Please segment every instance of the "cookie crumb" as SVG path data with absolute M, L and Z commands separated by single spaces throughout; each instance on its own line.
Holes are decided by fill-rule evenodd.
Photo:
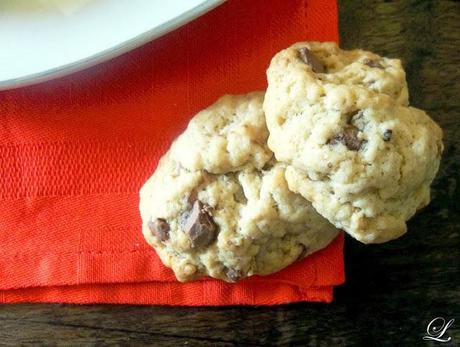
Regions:
M 187 264 L 183 267 L 183 271 L 186 276 L 191 276 L 195 274 L 197 270 L 197 269 L 194 265 L 190 264 Z

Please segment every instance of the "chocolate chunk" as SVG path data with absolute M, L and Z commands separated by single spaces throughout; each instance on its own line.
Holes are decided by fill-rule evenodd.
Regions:
M 301 47 L 303 48 L 298 49 L 299 55 L 302 61 L 306 64 L 310 65 L 312 69 L 315 73 L 324 73 L 325 69 L 323 65 L 319 59 L 309 51 L 309 49 L 305 47 Z
M 212 207 L 196 199 L 189 213 L 184 226 L 184 232 L 188 234 L 190 240 L 193 248 L 203 248 L 208 246 L 216 239 L 218 228 L 217 224 L 214 221 L 212 215 Z
M 380 61 L 369 59 L 370 58 L 365 58 L 362 63 L 370 67 L 375 68 L 383 69 L 383 66 L 378 62 Z
M 156 220 L 148 222 L 148 226 L 152 233 L 162 241 L 165 241 L 169 239 L 169 235 L 170 227 L 166 220 L 161 218 L 157 218 Z
M 383 140 L 385 141 L 389 141 L 391 139 L 392 135 L 392 130 L 390 129 L 386 129 L 383 134 Z
M 237 282 L 242 276 L 241 272 L 239 270 L 232 268 L 228 268 L 225 273 L 230 282 Z
M 359 129 L 351 125 L 347 125 L 342 133 L 338 134 L 327 142 L 327 144 L 335 145 L 341 143 L 346 146 L 349 150 L 358 151 L 362 145 L 365 141 L 358 138 Z

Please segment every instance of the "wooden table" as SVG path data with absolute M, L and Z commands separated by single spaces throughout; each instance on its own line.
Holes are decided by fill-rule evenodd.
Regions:
M 434 198 L 430 206 L 409 222 L 409 234 L 389 244 L 366 246 L 347 238 L 345 255 L 347 282 L 335 291 L 336 298 L 333 304 L 300 304 L 272 307 L 184 308 L 121 306 L 23 305 L 0 305 L 0 345 L 32 344 L 37 345 L 210 345 L 214 346 L 241 345 L 361 345 L 365 346 L 386 345 L 391 346 L 460 345 L 460 181 L 460 6 L 460 2 L 443 0 L 357 1 L 346 0 L 339 2 L 341 43 L 345 48 L 360 47 L 393 57 L 401 57 L 405 62 L 412 104 L 428 111 L 444 129 L 446 147 L 439 175 L 434 185 Z M 422 341 L 428 323 L 437 316 L 457 319 L 445 334 L 453 338 L 450 344 Z

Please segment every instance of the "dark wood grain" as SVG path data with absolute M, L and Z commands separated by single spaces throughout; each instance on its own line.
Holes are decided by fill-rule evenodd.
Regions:
M 437 316 L 457 319 L 447 333 L 452 337 L 452 343 L 439 345 L 460 345 L 460 189 L 458 180 L 460 169 L 460 2 L 443 0 L 421 1 L 339 1 L 341 43 L 345 48 L 360 47 L 385 55 L 402 58 L 405 64 L 413 105 L 427 110 L 444 129 L 446 149 L 439 175 L 434 185 L 434 199 L 430 206 L 416 216 L 409 224 L 409 233 L 400 239 L 383 245 L 365 246 L 348 238 L 346 242 L 346 284 L 335 291 L 336 299 L 332 305 L 312 304 L 299 304 L 276 307 L 177 308 L 165 307 L 41 305 L 0 305 L 0 345 L 174 345 L 226 346 L 231 345 L 281 345 L 326 346 L 358 345 L 369 346 L 413 346 L 436 345 L 422 340 L 428 321 Z

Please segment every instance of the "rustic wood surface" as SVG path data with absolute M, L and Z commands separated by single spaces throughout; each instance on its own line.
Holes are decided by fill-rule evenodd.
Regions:
M 272 345 L 333 346 L 338 345 L 389 346 L 460 345 L 460 188 L 458 184 L 460 163 L 460 2 L 443 0 L 357 1 L 339 1 L 341 42 L 345 48 L 360 47 L 393 57 L 400 57 L 405 61 L 413 105 L 426 109 L 443 127 L 445 134 L 445 153 L 439 175 L 434 185 L 434 201 L 409 223 L 409 234 L 396 241 L 384 245 L 365 246 L 346 238 L 346 265 L 347 283 L 335 290 L 336 298 L 333 304 L 299 304 L 276 307 L 182 308 L 121 306 L 9 305 L 0 306 L 0 345 L 10 346 L 23 345 L 201 345 L 223 346 L 232 345 Z M 457 319 L 447 333 L 453 340 L 447 344 L 422 341 L 428 322 L 438 316 Z

